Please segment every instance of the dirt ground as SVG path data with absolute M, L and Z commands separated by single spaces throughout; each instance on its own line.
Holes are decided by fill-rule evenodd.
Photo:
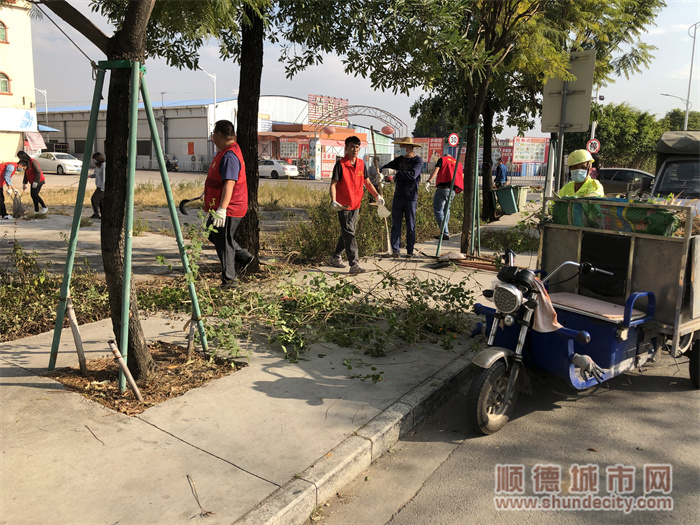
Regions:
M 138 386 L 144 401 L 140 402 L 128 386 L 124 393 L 119 392 L 119 366 L 113 357 L 105 357 L 87 361 L 88 376 L 82 376 L 80 370 L 75 368 L 56 369 L 44 375 L 63 384 L 67 390 L 80 393 L 90 400 L 98 403 L 118 412 L 131 416 L 141 413 L 150 407 L 163 402 L 171 398 L 180 396 L 190 390 L 201 386 L 211 381 L 235 372 L 246 365 L 242 362 L 225 360 L 217 357 L 212 359 L 197 352 L 188 360 L 186 348 L 157 340 L 148 346 L 158 368 L 153 376 Z

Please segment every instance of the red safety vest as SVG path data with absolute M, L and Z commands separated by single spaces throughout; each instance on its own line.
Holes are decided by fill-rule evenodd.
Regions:
M 227 217 L 241 217 L 245 216 L 248 206 L 248 198 L 245 165 L 242 153 L 238 144 L 234 142 L 233 144 L 218 152 L 209 168 L 207 177 L 205 181 L 204 200 L 204 211 L 218 210 L 224 182 L 219 171 L 219 163 L 226 152 L 231 151 L 235 154 L 239 161 L 241 166 L 231 199 L 227 208 Z
M 5 184 L 5 175 L 4 177 L 5 171 L 7 166 L 10 165 L 14 166 L 16 173 L 17 164 L 13 162 L 7 162 L 3 163 L 0 163 L 0 188 L 4 186 Z M 11 176 L 11 177 L 14 176 L 14 171 Z
M 37 182 L 45 181 L 44 175 L 38 162 L 34 159 L 29 159 L 27 167 L 25 170 L 25 176 L 27 181 L 31 184 L 36 181 L 37 172 L 34 168 L 35 164 L 38 169 L 39 178 Z
M 344 206 L 349 206 L 351 210 L 359 209 L 363 195 L 364 175 L 364 161 L 359 158 L 355 159 L 354 167 L 346 156 L 338 162 L 340 162 L 342 170 L 342 177 L 336 186 L 336 201 Z
M 443 183 L 451 183 L 456 162 L 456 161 L 452 156 L 448 155 L 443 157 L 442 158 L 442 166 L 438 173 L 436 180 L 436 185 Z M 462 192 L 464 187 L 463 176 L 463 165 L 460 163 L 458 168 L 454 186 L 455 193 L 458 194 Z

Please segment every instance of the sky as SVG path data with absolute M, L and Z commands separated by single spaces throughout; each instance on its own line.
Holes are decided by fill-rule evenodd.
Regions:
M 674 108 L 685 108 L 688 90 L 694 39 L 688 33 L 689 27 L 700 20 L 700 0 L 666 0 L 667 5 L 657 17 L 655 26 L 649 27 L 644 40 L 658 48 L 649 69 L 633 76 L 628 80 L 623 77 L 600 89 L 599 94 L 605 97 L 603 104 L 627 102 L 638 109 L 652 113 L 659 118 Z M 407 124 L 408 132 L 412 132 L 415 122 L 410 116 L 409 108 L 424 92 L 415 90 L 409 96 L 372 90 L 369 80 L 345 74 L 340 57 L 326 56 L 322 65 L 311 67 L 290 80 L 286 78 L 283 64 L 278 62 L 279 48 L 267 43 L 265 47 L 261 94 L 294 96 L 305 99 L 310 94 L 348 99 L 350 105 L 364 105 L 377 107 L 396 116 Z M 46 90 L 49 109 L 59 110 L 67 106 L 90 106 L 94 87 L 90 62 L 48 19 L 32 21 L 35 85 L 37 89 Z M 163 60 L 150 60 L 146 63 L 149 94 L 155 107 L 189 100 L 212 99 L 214 94 L 214 81 L 202 71 L 179 70 L 168 66 Z M 200 67 L 216 77 L 216 96 L 218 101 L 237 97 L 240 67 L 232 61 L 224 61 L 219 58 L 217 45 L 213 42 L 200 51 Z M 91 60 L 96 62 L 106 58 L 89 42 L 50 12 L 50 16 Z M 691 109 L 700 110 L 700 29 L 696 38 L 692 85 L 690 95 Z M 71 1 L 109 36 L 113 32 L 98 15 L 90 12 L 87 0 Z M 45 96 L 37 91 L 36 96 L 40 124 Z M 515 130 L 506 129 L 500 138 L 515 137 Z M 544 136 L 538 126 L 525 136 Z M 369 120 L 357 119 L 360 124 L 369 125 Z M 680 98 L 661 96 L 663 92 Z

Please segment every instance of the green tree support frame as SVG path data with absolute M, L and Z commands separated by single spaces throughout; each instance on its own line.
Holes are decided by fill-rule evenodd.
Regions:
M 146 69 L 137 61 L 98 61 L 94 94 L 91 109 L 85 148 L 64 273 L 60 296 L 48 369 L 53 371 L 56 363 L 69 292 L 73 267 L 77 245 L 77 241 L 94 141 L 105 72 L 110 69 L 131 68 L 131 80 L 130 127 L 125 230 L 124 264 L 120 334 L 120 352 L 126 362 L 128 355 L 128 339 L 132 258 L 133 217 L 138 113 L 138 94 L 140 89 L 155 151 L 172 223 L 185 274 L 188 278 L 188 287 L 193 308 L 192 317 L 197 323 L 203 349 L 207 351 L 207 341 L 193 280 L 189 279 L 190 269 L 187 255 L 161 147 L 154 115 L 145 80 Z M 120 372 L 119 385 L 122 392 L 127 388 L 124 375 Z

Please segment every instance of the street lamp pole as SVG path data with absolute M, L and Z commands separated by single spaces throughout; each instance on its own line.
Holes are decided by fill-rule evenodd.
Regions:
M 665 93 L 661 93 L 662 96 L 665 96 L 679 99 L 680 100 L 685 104 L 686 108 L 684 127 L 683 130 L 685 131 L 687 130 L 688 118 L 688 114 L 689 108 L 693 106 L 692 105 L 689 99 L 685 99 L 681 97 Z
M 48 113 L 47 94 L 47 90 L 43 90 L 36 88 L 34 88 L 35 90 L 43 95 L 45 99 L 45 115 L 46 125 L 48 129 L 49 126 Z M 47 140 L 49 137 L 49 131 L 47 130 Z
M 216 122 L 216 74 L 211 74 L 206 71 L 203 68 L 197 67 L 202 71 L 213 81 L 214 94 L 213 117 L 213 123 L 211 131 L 213 131 L 214 126 Z M 212 156 L 216 154 L 216 149 L 212 141 L 211 146 L 211 152 Z
M 205 73 L 213 82 L 213 90 L 214 95 L 213 110 L 213 118 L 214 124 L 216 121 L 216 78 L 217 78 L 215 74 L 211 74 L 204 70 L 203 68 L 199 67 L 199 69 Z
M 698 26 L 700 25 L 700 21 L 690 26 L 688 33 L 693 39 L 693 44 L 691 56 L 690 72 L 689 79 L 688 89 L 686 101 L 686 109 L 684 123 L 684 130 L 687 130 L 690 103 L 690 99 L 692 79 L 693 66 L 695 49 L 696 38 Z M 692 35 L 690 33 L 691 28 L 693 31 Z

